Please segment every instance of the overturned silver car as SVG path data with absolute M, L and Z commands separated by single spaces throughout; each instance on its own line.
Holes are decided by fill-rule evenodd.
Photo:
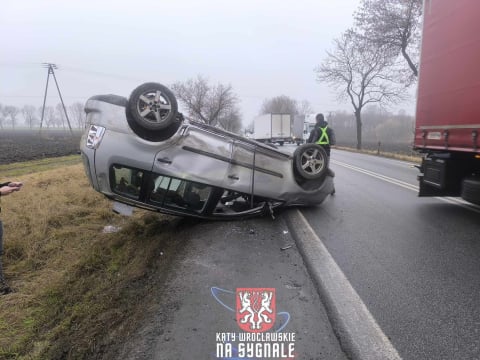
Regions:
M 86 173 L 93 188 L 118 203 L 174 215 L 212 219 L 243 218 L 248 216 L 272 213 L 278 207 L 320 204 L 328 195 L 334 193 L 333 173 L 328 167 L 328 157 L 320 145 L 306 144 L 297 148 L 293 155 L 282 152 L 271 146 L 248 139 L 199 122 L 186 120 L 178 110 L 177 100 L 169 89 L 159 83 L 146 83 L 136 88 L 129 98 L 113 95 L 99 95 L 91 97 L 86 103 L 87 129 L 82 137 L 80 146 Z

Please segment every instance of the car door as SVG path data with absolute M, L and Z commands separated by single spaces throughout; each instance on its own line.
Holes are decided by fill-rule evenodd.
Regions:
M 230 161 L 232 149 L 232 141 L 229 137 L 221 136 L 207 128 L 189 125 L 185 125 L 181 132 L 181 136 L 163 145 L 156 154 L 152 169 L 154 172 L 162 174 L 218 187 L 223 187 Z
M 255 146 L 238 140 L 233 140 L 231 146 L 232 147 L 230 162 L 227 171 L 225 181 L 225 187 L 231 189 L 244 193 L 249 194 L 253 192 L 252 184 L 254 183 L 254 176 Z
M 263 145 L 254 142 L 235 139 L 232 143 L 232 152 L 230 164 L 225 181 L 226 187 L 233 188 L 237 191 L 248 194 L 252 193 L 257 196 L 276 198 L 277 196 L 276 192 L 283 187 L 284 172 L 287 170 L 285 167 L 287 163 L 288 155 L 280 153 Z

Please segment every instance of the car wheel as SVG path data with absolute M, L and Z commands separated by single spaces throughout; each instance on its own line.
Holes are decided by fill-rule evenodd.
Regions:
M 462 191 L 461 195 L 462 199 L 463 199 L 474 204 L 480 205 L 480 178 L 470 177 L 469 178 L 465 178 L 462 182 Z
M 177 117 L 178 106 L 176 98 L 168 88 L 158 83 L 146 83 L 139 86 L 133 90 L 128 101 L 127 110 L 131 118 L 139 127 L 149 131 L 158 131 L 167 128 L 173 124 Z
M 321 179 L 326 173 L 328 169 L 328 157 L 324 149 L 320 146 L 316 144 L 305 144 L 298 147 L 295 151 L 293 156 L 294 166 L 298 175 L 305 179 Z
M 159 130 L 153 131 L 144 129 L 144 128 L 138 125 L 138 123 L 133 120 L 132 116 L 127 113 L 127 120 L 130 127 L 136 135 L 145 140 L 156 142 L 164 141 L 168 139 L 174 135 L 177 131 L 183 121 L 183 115 L 179 112 L 174 122 L 166 128 Z

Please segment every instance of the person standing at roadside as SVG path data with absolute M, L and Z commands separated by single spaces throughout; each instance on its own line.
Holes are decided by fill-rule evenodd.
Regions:
M 0 295 L 9 294 L 11 291 L 10 287 L 6 283 L 3 272 L 3 265 L 2 261 L 3 253 L 3 225 L 0 219 Z M 20 190 L 23 184 L 20 182 L 8 182 L 0 184 L 0 202 L 2 197 L 8 195 L 16 191 Z M 1 211 L 1 201 L 0 203 L 0 213 Z
M 330 156 L 330 151 L 331 145 L 335 145 L 336 142 L 334 130 L 330 127 L 325 119 L 323 114 L 320 113 L 316 115 L 316 124 L 314 128 L 311 132 L 309 137 L 306 143 L 316 143 L 324 148 L 328 156 Z

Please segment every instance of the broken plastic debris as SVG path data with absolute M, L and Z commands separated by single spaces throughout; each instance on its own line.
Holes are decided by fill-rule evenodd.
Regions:
M 287 245 L 283 247 L 282 246 L 281 250 L 286 250 L 293 247 L 291 246 L 293 245 Z
M 111 225 L 108 225 L 104 227 L 102 232 L 105 233 L 115 233 L 121 230 L 121 227 L 119 227 Z
M 289 231 L 285 230 L 284 229 L 283 234 L 288 234 L 288 232 Z

